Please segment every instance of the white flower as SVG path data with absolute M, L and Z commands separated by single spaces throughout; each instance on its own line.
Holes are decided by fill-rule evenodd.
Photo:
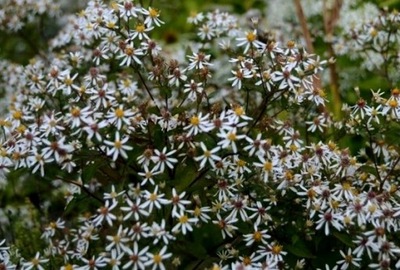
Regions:
M 22 268 L 22 270 L 25 270 L 36 269 L 42 270 L 46 269 L 40 264 L 44 264 L 48 262 L 50 260 L 48 259 L 44 259 L 40 257 L 40 253 L 38 251 L 35 256 L 31 261 L 23 263 Z
M 140 56 L 142 56 L 144 54 L 142 50 L 137 48 L 134 48 L 133 43 L 128 43 L 130 44 L 126 44 L 124 49 L 121 52 L 119 56 L 117 56 L 117 59 L 122 59 L 120 66 L 129 66 L 134 62 L 135 62 L 140 65 L 142 64 L 141 60 L 137 57 Z
M 165 23 L 159 19 L 160 13 L 160 11 L 151 7 L 150 6 L 147 10 L 143 8 L 142 9 L 141 11 L 146 17 L 144 24 L 149 27 L 152 27 L 153 24 L 159 27 L 163 24 Z
M 244 53 L 245 53 L 251 48 L 259 49 L 260 48 L 266 45 L 257 39 L 257 30 L 253 30 L 252 32 L 245 32 L 245 37 L 236 38 L 236 39 L 239 43 L 238 42 L 237 46 L 245 46 Z
M 174 232 L 181 231 L 184 236 L 187 232 L 188 231 L 192 231 L 193 229 L 191 223 L 195 224 L 198 220 L 197 218 L 189 218 L 186 214 L 182 213 L 182 214 L 177 216 L 178 219 L 178 223 L 172 228 L 172 232 Z
M 200 162 L 200 166 L 199 169 L 200 169 L 204 168 L 207 162 L 213 167 L 211 168 L 215 168 L 215 163 L 221 160 L 221 159 L 219 156 L 215 155 L 220 149 L 220 147 L 218 146 L 210 150 L 208 150 L 204 143 L 205 142 L 200 142 L 200 145 L 203 151 L 203 155 L 193 158 L 198 162 Z
M 190 123 L 189 125 L 184 127 L 184 130 L 188 130 L 188 132 L 187 136 L 196 135 L 199 133 L 205 133 L 211 131 L 213 128 L 212 124 L 209 121 L 209 114 L 202 116 L 202 115 L 201 111 L 198 115 L 193 115 L 190 119 Z
M 171 150 L 171 151 L 167 153 L 167 149 L 165 146 L 161 152 L 157 149 L 154 150 L 154 154 L 151 158 L 151 159 L 155 164 L 154 170 L 164 172 L 165 168 L 165 164 L 168 168 L 173 169 L 174 165 L 174 164 L 178 162 L 178 160 L 172 157 L 171 156 L 177 151 L 175 150 Z
M 149 252 L 147 253 L 148 261 L 143 264 L 146 266 L 153 266 L 153 270 L 157 268 L 161 269 L 159 270 L 164 270 L 166 269 L 163 263 L 163 260 L 165 260 L 171 257 L 172 255 L 172 253 L 167 253 L 167 246 L 163 246 L 163 247 L 160 252 L 151 253 Z
M 114 141 L 104 140 L 104 144 L 108 145 L 107 151 L 107 155 L 112 157 L 113 160 L 116 161 L 119 155 L 126 159 L 128 158 L 126 151 L 129 151 L 133 149 L 133 147 L 128 145 L 125 145 L 129 138 L 128 136 L 124 136 L 124 137 L 121 141 L 119 132 L 117 131 L 115 135 L 115 139 Z
M 318 230 L 324 227 L 325 236 L 330 234 L 330 226 L 331 226 L 335 227 L 339 232 L 343 227 L 343 226 L 340 222 L 342 217 L 340 213 L 336 213 L 329 210 L 324 213 L 321 213 L 318 215 L 320 219 L 316 222 L 317 226 L 316 229 Z

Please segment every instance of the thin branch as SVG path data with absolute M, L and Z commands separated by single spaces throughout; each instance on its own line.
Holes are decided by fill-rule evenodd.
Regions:
M 306 44 L 307 51 L 310 53 L 314 53 L 314 49 L 310 32 L 308 27 L 307 20 L 304 14 L 302 6 L 300 0 L 294 0 L 295 7 L 296 9 L 296 13 L 299 20 L 300 24 Z
M 324 30 L 326 39 L 326 43 L 328 47 L 329 58 L 335 59 L 336 57 L 331 41 L 333 37 L 336 24 L 340 17 L 340 10 L 343 4 L 343 0 L 335 0 L 331 6 L 327 6 L 327 1 L 323 1 L 323 14 Z M 340 88 L 339 83 L 339 78 L 336 65 L 335 63 L 330 63 L 329 67 L 330 83 L 330 87 L 332 94 L 334 102 L 334 112 L 336 116 L 339 116 L 341 111 L 341 97 L 339 91 Z

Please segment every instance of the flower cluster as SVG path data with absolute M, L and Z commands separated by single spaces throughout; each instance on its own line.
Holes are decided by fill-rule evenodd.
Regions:
M 60 6 L 58 2 L 51 1 L 47 0 L 40 0 L 36 1 L 32 0 L 6 0 L 1 3 L 2 8 L 0 14 L 0 29 L 4 31 L 11 32 L 17 32 L 26 25 L 34 21 L 36 16 L 42 16 L 44 15 L 52 17 L 57 17 L 59 14 Z
M 42 248 L 33 252 L 14 252 L 2 241 L 0 245 L 0 268 L 43 269 L 51 268 L 88 270 L 93 269 L 247 269 L 360 268 L 387 269 L 400 267 L 400 244 L 397 231 L 400 225 L 400 192 L 397 188 L 400 156 L 398 143 L 387 140 L 386 135 L 398 131 L 400 90 L 394 87 L 389 95 L 384 91 L 372 91 L 372 100 L 369 104 L 357 90 L 358 100 L 354 106 L 344 105 L 342 119 L 336 121 L 329 111 L 326 91 L 321 88 L 320 72 L 336 63 L 333 59 L 323 60 L 292 40 L 285 42 L 261 39 L 259 25 L 254 18 L 249 28 L 240 26 L 235 16 L 218 10 L 194 14 L 188 19 L 197 33 L 195 42 L 187 40 L 189 51 L 183 59 L 173 59 L 151 35 L 165 24 L 158 8 L 141 6 L 137 1 L 121 0 L 107 4 L 99 0 L 93 0 L 78 15 L 68 16 L 68 24 L 50 41 L 49 52 L 34 58 L 25 66 L 4 66 L 5 79 L 13 92 L 8 111 L 0 121 L 1 132 L 0 169 L 6 186 L 16 182 L 31 186 L 36 180 L 49 189 L 47 201 L 37 201 L 31 194 L 30 200 L 44 217 L 40 218 Z M 362 137 L 366 145 L 356 154 L 341 141 L 341 133 Z M 396 23 L 399 18 L 397 13 L 388 13 L 381 16 Z M 61 206 L 52 206 L 61 192 L 65 196 Z M 11 233 L 0 237 L 15 241 Z

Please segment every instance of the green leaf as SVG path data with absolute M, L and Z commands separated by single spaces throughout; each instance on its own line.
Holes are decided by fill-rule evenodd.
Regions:
M 355 246 L 350 235 L 348 234 L 337 232 L 333 232 L 332 235 L 347 246 L 349 247 L 353 247 Z
M 400 4 L 400 0 L 385 0 L 387 1 L 383 1 L 379 3 L 379 5 L 381 8 L 388 7 L 399 6 Z
M 364 165 L 359 168 L 358 169 L 359 171 L 364 172 L 369 174 L 377 176 L 376 175 L 377 173 L 375 168 L 372 166 L 366 165 Z
M 292 245 L 286 245 L 285 248 L 287 251 L 298 257 L 303 258 L 307 258 L 312 259 L 317 257 L 314 255 L 303 241 L 297 241 L 296 244 Z

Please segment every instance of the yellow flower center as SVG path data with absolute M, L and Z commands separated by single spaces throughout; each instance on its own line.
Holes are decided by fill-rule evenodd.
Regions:
M 80 116 L 80 108 L 76 107 L 74 107 L 71 111 L 71 115 L 75 118 Z
M 2 157 L 6 157 L 7 156 L 7 152 L 5 148 L 1 148 L 0 151 L 0 156 Z
M 246 36 L 247 40 L 250 42 L 254 42 L 256 39 L 256 34 L 255 36 L 254 32 L 249 32 Z
M 350 225 L 351 223 L 351 217 L 347 215 L 345 217 L 344 215 L 343 221 L 346 225 Z
M 198 126 L 200 122 L 200 119 L 196 116 L 192 116 L 190 120 L 191 125 L 196 126 Z
M 124 51 L 126 55 L 131 56 L 134 54 L 134 48 L 129 46 L 127 46 Z
M 253 238 L 256 242 L 260 242 L 262 238 L 262 235 L 260 231 L 256 231 L 255 233 L 254 231 Z
M 234 111 L 237 116 L 239 116 L 244 115 L 244 111 L 242 107 L 240 106 L 238 106 Z
M 118 235 L 116 235 L 113 237 L 113 241 L 116 243 L 119 243 L 121 239 L 122 238 Z
M 264 80 L 268 81 L 269 80 L 271 79 L 270 73 L 266 71 L 264 71 L 262 75 Z
M 118 107 L 115 111 L 115 115 L 117 118 L 121 118 L 124 117 L 124 113 L 123 109 L 119 108 Z
M 329 150 L 334 151 L 336 148 L 336 144 L 334 142 L 330 141 L 329 142 L 328 144 Z
M 184 216 L 179 217 L 179 221 L 182 225 L 183 224 L 188 222 L 188 218 L 187 215 L 182 215 Z
M 236 140 L 236 134 L 232 132 L 230 132 L 227 137 L 229 139 L 227 140 L 234 141 Z
M 246 256 L 244 256 L 243 260 L 243 264 L 247 266 L 247 265 L 251 265 L 251 261 L 252 262 L 250 257 Z
M 276 245 L 272 246 L 271 253 L 272 251 L 272 254 L 276 255 L 280 254 L 283 248 L 281 245 L 275 244 Z
M 290 146 L 290 150 L 294 152 L 295 152 L 299 149 L 298 148 L 296 145 L 293 144 Z
M 118 140 L 117 139 L 114 143 L 114 147 L 117 149 L 121 149 L 122 147 L 122 142 Z
M 107 23 L 107 27 L 111 29 L 114 29 L 116 25 L 115 24 L 114 22 L 110 21 Z
M 290 171 L 286 171 L 285 174 L 286 180 L 290 181 L 293 180 L 293 175 Z
M 368 211 L 371 213 L 373 213 L 377 210 L 377 206 L 375 204 L 371 204 L 368 208 Z
M 391 94 L 394 96 L 398 96 L 400 93 L 400 89 L 396 88 L 394 88 L 393 90 L 392 88 Z
M 158 253 L 157 253 L 153 255 L 153 258 L 154 264 L 160 264 L 162 260 L 162 258 L 160 254 Z
M 64 268 L 66 270 L 73 270 L 73 266 L 71 264 L 67 264 Z
M 376 29 L 377 28 L 371 27 L 370 32 L 371 37 L 373 37 L 373 38 L 377 36 L 378 32 Z
M 129 87 L 131 84 L 132 83 L 129 79 L 125 79 L 124 81 L 123 79 L 123 83 L 124 87 Z
M 152 201 L 156 201 L 157 199 L 157 194 L 156 193 L 152 193 L 152 195 L 151 193 L 149 199 Z
M 14 111 L 12 115 L 14 119 L 19 120 L 21 119 L 23 115 L 22 111 Z
M 314 198 L 316 195 L 316 191 L 313 189 L 309 189 L 307 192 L 307 196 L 310 198 Z
M 396 108 L 398 106 L 398 102 L 394 99 L 393 99 L 389 101 L 389 106 L 393 108 Z
M 343 185 L 342 186 L 343 190 L 347 190 L 345 191 L 351 190 L 351 184 L 349 182 L 345 182 L 341 184 Z
M 198 207 L 196 207 L 194 211 L 194 215 L 197 217 L 201 215 L 201 209 Z
M 237 162 L 236 162 L 238 167 L 244 167 L 246 165 L 246 161 L 239 159 L 238 158 Z
M 296 43 L 292 40 L 290 41 L 288 41 L 287 44 L 286 44 L 289 49 L 291 49 L 295 47 Z
M 154 18 L 159 16 L 159 12 L 155 9 L 151 8 L 149 8 L 149 13 L 150 17 Z
M 221 270 L 221 268 L 216 264 L 214 264 L 212 269 L 210 270 Z
M 40 262 L 39 261 L 37 258 L 33 258 L 31 261 L 32 265 L 36 266 L 39 265 Z
M 268 161 L 264 163 L 264 167 L 263 165 L 265 171 L 271 171 L 273 166 L 271 162 Z
M 17 132 L 23 134 L 25 132 L 26 128 L 24 125 L 21 125 L 17 127 L 16 130 Z
M 73 80 L 70 78 L 65 78 L 64 82 L 66 86 L 71 86 L 73 84 Z
M 140 33 L 143 33 L 145 30 L 145 26 L 142 24 L 138 24 L 136 27 L 136 31 Z
M 334 209 L 338 209 L 338 208 L 340 204 L 340 202 L 336 200 L 332 200 L 331 203 L 332 208 Z

